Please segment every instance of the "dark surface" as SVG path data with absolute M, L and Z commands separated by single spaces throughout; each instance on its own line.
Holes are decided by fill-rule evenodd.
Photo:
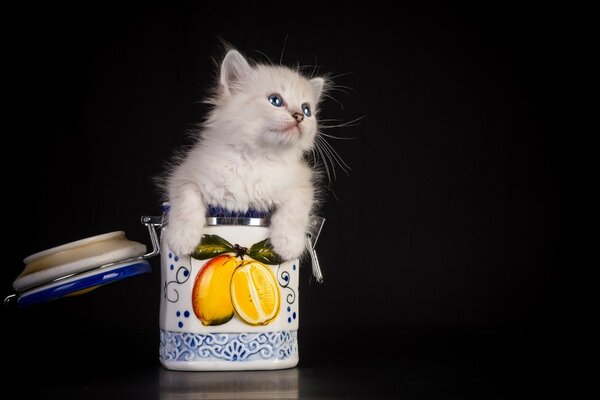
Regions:
M 161 367 L 156 357 L 158 342 L 155 334 L 142 334 L 123 336 L 113 333 L 67 332 L 21 338 L 29 345 L 20 352 L 12 376 L 4 376 L 5 382 L 17 383 L 26 398 L 163 399 L 223 399 L 246 398 L 258 399 L 301 398 L 440 398 L 508 399 L 515 398 L 543 398 L 549 389 L 557 384 L 548 374 L 560 367 L 555 357 L 556 351 L 539 336 L 521 332 L 440 333 L 383 331 L 375 333 L 356 332 L 354 336 L 327 332 L 304 332 L 300 332 L 301 362 L 297 368 L 277 371 L 190 372 L 168 371 Z M 320 338 L 311 346 L 305 344 L 311 335 Z
M 578 225 L 583 218 L 583 206 L 568 207 L 566 189 L 583 192 L 583 174 L 568 174 L 563 165 L 573 159 L 571 130 L 558 136 L 554 125 L 560 113 L 554 104 L 564 71 L 559 63 L 566 47 L 562 20 L 547 2 L 400 2 L 392 8 L 372 2 L 342 6 L 302 3 L 140 2 L 116 2 L 86 2 L 79 5 L 13 3 L 2 9 L 4 123 L 10 157 L 2 157 L 4 213 L 10 217 L 0 284 L 3 293 L 10 294 L 12 281 L 23 269 L 23 257 L 50 247 L 100 233 L 123 229 L 131 239 L 150 243 L 138 217 L 160 213 L 161 198 L 154 181 L 177 150 L 194 142 L 188 134 L 206 115 L 207 107 L 199 102 L 210 91 L 221 37 L 257 61 L 280 60 L 333 76 L 339 90 L 323 103 L 321 118 L 346 122 L 365 116 L 358 125 L 326 131 L 350 140 L 330 140 L 352 170 L 323 189 L 325 228 L 317 245 L 326 283 L 317 286 L 305 266 L 300 274 L 301 365 L 292 371 L 227 374 L 176 374 L 162 370 L 157 361 L 160 281 L 158 259 L 152 260 L 154 272 L 86 294 L 26 310 L 3 309 L 4 361 L 15 369 L 3 382 L 19 382 L 19 388 L 35 397 L 128 398 L 179 398 L 279 397 L 274 393 L 288 391 L 289 397 L 320 397 L 531 398 L 555 386 L 548 377 L 565 342 L 547 333 L 571 329 L 556 313 L 564 293 L 559 255 L 568 255 L 568 266 L 578 266 Z M 567 219 L 576 225 L 568 230 L 561 226 Z M 239 389 L 239 396 L 222 393 Z

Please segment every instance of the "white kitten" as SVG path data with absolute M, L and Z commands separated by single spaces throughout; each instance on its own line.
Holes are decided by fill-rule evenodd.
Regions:
M 170 205 L 169 222 L 166 239 L 172 250 L 180 254 L 188 254 L 198 245 L 204 228 L 207 206 L 213 205 L 240 212 L 253 208 L 262 211 L 272 210 L 270 239 L 275 251 L 285 260 L 298 258 L 304 250 L 310 214 L 315 202 L 314 177 L 313 172 L 303 159 L 304 153 L 313 149 L 317 127 L 317 107 L 325 82 L 322 78 L 307 79 L 294 70 L 282 66 L 260 65 L 251 66 L 239 52 L 230 49 L 222 62 L 216 94 L 210 101 L 214 106 L 200 133 L 200 140 L 171 172 L 166 183 Z

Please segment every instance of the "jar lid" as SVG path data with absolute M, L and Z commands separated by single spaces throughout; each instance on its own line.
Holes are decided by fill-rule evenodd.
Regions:
M 152 271 L 149 261 L 143 260 L 137 260 L 94 269 L 90 271 L 54 281 L 19 294 L 17 300 L 18 307 L 25 307 L 45 302 L 63 297 L 69 295 L 73 295 L 84 294 L 101 286 L 135 276 Z
M 146 253 L 147 248 L 144 244 L 128 239 L 123 231 L 116 231 L 90 237 L 51 248 L 24 258 L 25 267 L 20 275 L 14 280 L 13 285 L 16 294 L 9 296 L 5 299 L 5 304 L 16 298 L 17 305 L 22 307 L 44 302 L 69 295 L 86 293 L 100 286 L 149 272 L 152 268 L 146 259 L 160 253 L 156 228 L 163 225 L 163 217 L 145 217 L 141 220 L 148 228 L 153 247 L 151 253 Z
M 116 231 L 79 240 L 52 248 L 24 258 L 25 268 L 13 283 L 13 288 L 19 292 L 43 285 L 59 278 L 85 272 L 106 265 L 142 256 L 146 251 L 146 245 L 128 240 L 123 231 Z

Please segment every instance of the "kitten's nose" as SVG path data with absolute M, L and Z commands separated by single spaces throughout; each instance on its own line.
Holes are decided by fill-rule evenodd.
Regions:
M 292 114 L 292 115 L 299 124 L 303 119 L 304 117 L 305 116 L 301 113 L 296 112 Z

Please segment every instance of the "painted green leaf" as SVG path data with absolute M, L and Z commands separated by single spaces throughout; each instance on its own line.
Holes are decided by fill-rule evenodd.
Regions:
M 260 262 L 267 264 L 273 265 L 282 263 L 283 261 L 279 255 L 275 252 L 268 238 L 263 241 L 253 244 L 249 250 L 248 249 L 247 255 Z
M 231 252 L 235 252 L 233 245 L 223 238 L 217 235 L 204 234 L 202 237 L 200 244 L 196 248 L 191 254 L 191 257 L 195 259 L 202 260 L 209 259 L 225 253 Z

